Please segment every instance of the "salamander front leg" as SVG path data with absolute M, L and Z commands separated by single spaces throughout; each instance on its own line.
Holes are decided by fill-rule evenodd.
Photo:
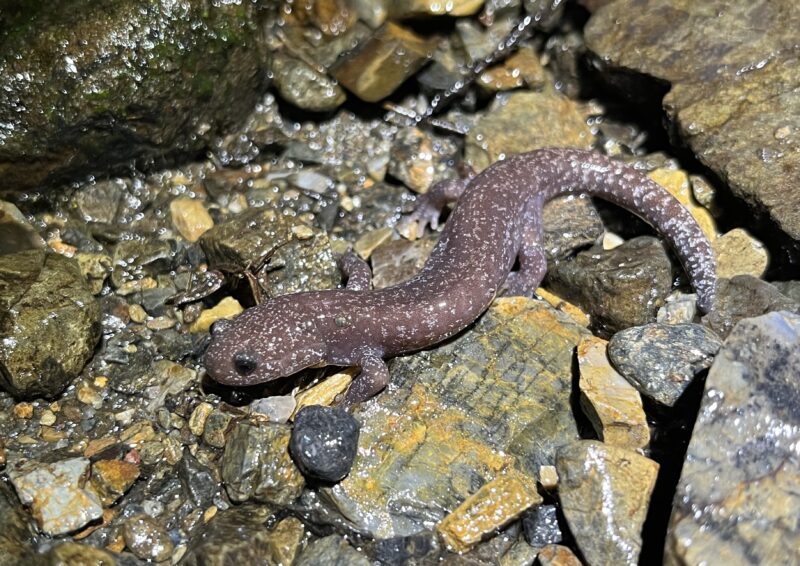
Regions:
M 455 202 L 460 198 L 474 175 L 471 171 L 466 178 L 452 179 L 441 181 L 433 185 L 428 192 L 417 197 L 417 204 L 415 210 L 410 214 L 402 219 L 398 225 L 398 231 L 403 235 L 410 238 L 421 238 L 424 234 L 425 226 L 430 225 L 432 230 L 437 230 L 439 223 L 439 218 L 445 206 L 450 203 Z M 415 223 L 415 231 L 411 232 Z
M 371 351 L 364 354 L 361 358 L 358 365 L 360 366 L 361 370 L 360 374 L 355 378 L 347 392 L 342 405 L 348 407 L 354 404 L 362 402 L 371 398 L 384 389 L 388 384 L 390 380 L 390 375 L 387 365 L 378 352 Z
M 347 279 L 346 288 L 350 290 L 360 291 L 370 289 L 372 282 L 372 273 L 369 265 L 351 250 L 349 250 L 340 257 L 338 263 L 341 270 Z

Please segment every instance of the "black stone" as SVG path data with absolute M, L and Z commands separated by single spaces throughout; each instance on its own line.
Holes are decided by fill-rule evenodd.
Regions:
M 543 547 L 549 544 L 555 544 L 561 542 L 562 538 L 562 534 L 558 523 L 557 510 L 556 505 L 540 505 L 530 510 L 523 515 L 522 522 L 525 539 L 531 546 L 538 547 Z
M 297 414 L 290 442 L 290 453 L 303 474 L 326 482 L 337 482 L 346 477 L 352 466 L 356 454 L 359 429 L 357 421 L 344 409 L 314 405 L 304 408 Z

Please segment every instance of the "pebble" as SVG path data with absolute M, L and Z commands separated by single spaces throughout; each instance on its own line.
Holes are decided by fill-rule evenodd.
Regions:
M 642 326 L 629 328 L 614 335 L 609 342 L 608 355 L 615 368 L 635 387 L 644 395 L 668 406 L 673 406 L 698 373 L 710 366 L 722 342 L 714 332 L 699 324 L 666 324 L 655 323 Z
M 567 546 L 552 544 L 544 547 L 537 555 L 537 564 L 540 566 L 583 566 L 581 561 Z
M 441 535 L 449 549 L 459 553 L 465 552 L 481 541 L 484 536 L 496 531 L 517 518 L 527 509 L 542 502 L 541 496 L 537 493 L 535 481 L 524 473 L 510 469 L 485 484 L 442 520 L 436 527 L 437 532 Z
M 539 505 L 525 512 L 522 517 L 522 522 L 525 539 L 529 545 L 538 548 L 561 542 L 563 536 L 559 525 L 556 505 Z
M 225 297 L 212 308 L 203 310 L 198 317 L 189 327 L 189 331 L 193 333 L 208 332 L 212 324 L 218 320 L 223 319 L 231 319 L 242 313 L 244 309 L 238 301 L 232 297 Z
M 319 383 L 301 392 L 296 395 L 296 407 L 292 416 L 293 419 L 301 409 L 314 405 L 320 405 L 329 406 L 335 401 L 336 397 L 346 391 L 359 371 L 357 368 L 346 368 L 341 371 L 327 377 Z
M 172 222 L 175 227 L 181 235 L 189 242 L 195 242 L 206 232 L 214 227 L 214 222 L 211 216 L 206 209 L 202 201 L 195 199 L 183 197 L 178 197 L 170 202 L 170 211 Z
M 98 460 L 92 464 L 91 484 L 99 496 L 104 506 L 108 507 L 117 501 L 133 484 L 138 479 L 140 471 L 138 465 L 121 460 Z
M 136 304 L 131 304 L 128 309 L 130 318 L 133 322 L 141 324 L 145 322 L 148 317 L 147 313 L 144 308 L 140 305 Z
M 353 246 L 354 251 L 363 259 L 367 260 L 375 249 L 384 243 L 390 240 L 393 233 L 393 229 L 389 227 L 384 227 L 369 232 L 358 239 Z
M 202 436 L 205 428 L 206 421 L 214 408 L 210 403 L 205 402 L 201 402 L 193 409 L 188 422 L 189 429 L 194 435 L 198 437 Z
M 289 441 L 292 433 L 288 425 L 262 422 L 254 423 L 238 421 L 234 426 L 224 447 L 220 470 L 227 494 L 233 501 L 240 502 L 251 500 L 279 505 L 287 505 L 296 499 L 302 491 L 305 484 L 303 476 L 293 462 L 289 454 Z
M 289 446 L 293 458 L 304 475 L 325 482 L 334 483 L 342 480 L 350 471 L 357 453 L 359 432 L 358 422 L 345 409 L 316 405 L 303 407 L 295 416 L 293 429 Z
M 293 566 L 310 566 L 333 565 L 362 566 L 370 566 L 370 562 L 368 558 L 349 545 L 346 540 L 339 535 L 333 534 L 317 540 L 308 545 L 296 561 Z
M 137 515 L 124 522 L 122 530 L 126 546 L 135 556 L 143 560 L 152 560 L 156 562 L 164 561 L 170 557 L 174 549 L 174 545 L 167 531 L 153 519 L 146 515 Z
M 210 446 L 218 448 L 222 448 L 226 446 L 228 431 L 234 417 L 228 413 L 214 408 L 206 418 L 203 429 L 203 441 Z
M 559 450 L 556 463 L 560 479 L 559 496 L 561 507 L 578 546 L 589 564 L 637 564 L 642 542 L 641 533 L 659 468 L 657 463 L 631 450 L 608 445 L 592 440 L 581 440 L 568 445 Z
M 430 134 L 414 126 L 400 131 L 394 140 L 391 150 L 388 172 L 412 190 L 418 193 L 426 193 L 434 181 L 435 173 L 435 167 L 434 142 Z
M 751 236 L 745 229 L 737 228 L 726 233 L 713 242 L 713 247 L 717 260 L 717 276 L 721 278 L 731 278 L 737 275 L 747 274 L 756 277 L 762 277 L 766 270 L 769 260 L 769 255 L 764 245 L 759 241 Z
M 410 29 L 391 22 L 387 22 L 337 61 L 331 71 L 335 79 L 343 86 L 362 100 L 369 102 L 377 102 L 389 95 L 407 79 L 419 70 L 427 61 L 435 47 L 436 40 L 422 37 Z
M 580 342 L 577 349 L 580 378 L 579 382 L 581 407 L 591 422 L 600 439 L 605 443 L 634 450 L 644 448 L 649 443 L 650 435 L 649 428 L 639 392 L 612 367 L 607 357 L 607 341 L 594 337 L 589 337 Z
M 282 423 L 286 423 L 292 416 L 296 409 L 296 399 L 291 395 L 274 395 L 268 397 L 256 400 L 250 404 L 251 415 L 258 418 L 262 417 L 271 422 Z
M 45 242 L 38 234 L 35 229 L 15 205 L 6 201 L 0 200 L 0 256 L 33 249 L 41 249 L 45 247 Z
M 81 528 L 90 522 L 101 518 L 103 513 L 100 499 L 91 487 L 85 484 L 89 474 L 90 461 L 85 458 L 73 458 L 46 464 L 33 461 L 27 462 L 19 467 L 7 470 L 7 474 L 23 504 L 30 506 L 33 515 L 42 531 L 49 535 L 56 536 L 66 534 Z
M 689 323 L 693 322 L 698 312 L 696 301 L 696 294 L 691 293 L 687 294 L 679 291 L 675 291 L 666 298 L 666 303 L 657 311 L 656 322 L 664 324 L 676 324 Z
M 346 95 L 341 87 L 326 75 L 317 71 L 299 59 L 277 52 L 272 59 L 273 85 L 282 99 L 300 108 L 313 112 L 328 112 L 334 110 L 346 101 Z

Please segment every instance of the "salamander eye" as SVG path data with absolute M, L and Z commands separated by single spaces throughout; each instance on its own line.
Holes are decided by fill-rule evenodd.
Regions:
M 237 373 L 244 376 L 250 374 L 255 371 L 258 365 L 257 360 L 252 356 L 244 352 L 239 352 L 234 355 L 233 360 L 234 367 Z

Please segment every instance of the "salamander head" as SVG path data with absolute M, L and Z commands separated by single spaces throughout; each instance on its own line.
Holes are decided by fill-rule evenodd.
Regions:
M 222 320 L 215 323 L 212 329 L 212 339 L 204 357 L 204 364 L 211 378 L 225 385 L 239 386 L 256 384 L 291 375 L 303 369 L 324 362 L 326 351 L 326 345 L 317 329 L 310 304 L 302 299 L 300 295 L 288 295 L 273 299 L 256 307 L 249 309 L 232 321 Z

